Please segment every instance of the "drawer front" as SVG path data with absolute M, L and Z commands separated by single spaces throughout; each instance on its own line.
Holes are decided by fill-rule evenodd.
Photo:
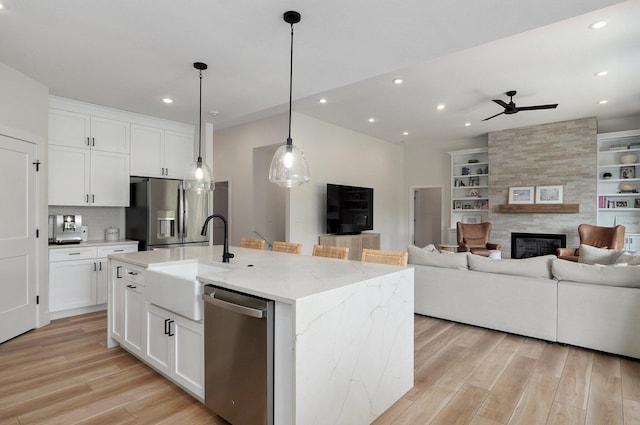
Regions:
M 78 247 L 74 248 L 67 248 L 49 249 L 49 262 L 77 260 L 88 259 L 96 259 L 97 251 L 95 247 Z
M 97 256 L 98 258 L 102 258 L 106 257 L 110 254 L 124 253 L 129 252 L 137 252 L 137 244 L 125 244 L 123 245 L 118 245 L 100 246 L 98 247 Z
M 145 269 L 143 268 L 127 264 L 123 270 L 123 278 L 128 281 L 134 283 L 141 285 L 145 285 Z

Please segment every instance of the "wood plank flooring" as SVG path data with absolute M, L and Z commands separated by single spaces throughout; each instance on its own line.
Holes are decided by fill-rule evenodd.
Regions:
M 400 424 L 423 425 L 640 425 L 640 361 L 633 360 L 574 347 L 570 347 L 421 316 L 415 316 L 415 386 L 376 421 L 375 425 Z M 54 321 L 51 325 L 28 333 L 0 345 L 0 425 L 53 424 L 185 424 L 227 424 L 190 396 L 122 349 L 106 349 L 106 312 L 98 312 Z

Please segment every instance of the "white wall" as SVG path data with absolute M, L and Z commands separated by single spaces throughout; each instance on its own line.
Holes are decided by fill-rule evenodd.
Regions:
M 48 243 L 46 235 L 47 221 L 48 188 L 46 177 L 48 173 L 47 162 L 48 106 L 49 89 L 45 86 L 0 62 L 0 128 L 0 132 L 9 136 L 22 139 L 36 144 L 38 160 L 42 163 L 37 181 L 38 191 L 37 208 L 38 226 L 44 236 L 39 238 L 37 249 L 37 266 L 38 292 L 41 301 L 38 312 L 38 327 L 49 323 L 48 299 Z
M 407 194 L 402 182 L 403 151 L 402 147 L 299 114 L 293 114 L 292 134 L 294 144 L 303 149 L 309 165 L 311 182 L 300 187 L 291 189 L 278 189 L 286 192 L 287 214 L 286 239 L 303 244 L 303 253 L 311 253 L 312 246 L 318 243 L 318 236 L 325 233 L 325 211 L 326 183 L 334 183 L 370 187 L 374 187 L 374 232 L 381 233 L 381 245 L 383 249 L 405 249 L 408 238 L 406 220 L 401 219 L 407 216 Z M 213 154 L 214 174 L 218 176 L 228 176 L 233 183 L 231 229 L 231 243 L 238 245 L 240 237 L 251 237 L 256 215 L 265 213 L 254 203 L 253 190 L 253 148 L 284 143 L 287 135 L 287 115 L 274 117 L 219 131 L 215 133 Z
M 480 137 L 449 141 L 408 144 L 404 145 L 405 152 L 404 179 L 406 188 L 431 187 L 441 186 L 443 190 L 443 204 L 442 229 L 443 241 L 447 243 L 448 228 L 450 221 L 450 210 L 449 205 L 451 205 L 450 174 L 451 159 L 448 151 L 485 147 L 488 143 L 487 135 Z M 412 214 L 402 217 L 411 233 L 413 225 L 409 225 Z M 409 235 L 406 241 L 408 243 L 413 240 L 413 235 Z

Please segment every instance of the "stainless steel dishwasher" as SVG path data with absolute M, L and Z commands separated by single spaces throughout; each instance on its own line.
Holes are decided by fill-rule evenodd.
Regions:
M 273 425 L 273 344 L 274 302 L 206 284 L 203 295 L 205 314 L 204 330 L 205 334 L 205 405 L 233 425 Z

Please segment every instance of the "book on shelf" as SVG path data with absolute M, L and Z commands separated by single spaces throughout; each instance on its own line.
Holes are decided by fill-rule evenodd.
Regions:
M 621 150 L 625 150 L 629 149 L 629 146 L 626 144 L 614 144 L 609 147 L 610 152 L 611 151 Z

